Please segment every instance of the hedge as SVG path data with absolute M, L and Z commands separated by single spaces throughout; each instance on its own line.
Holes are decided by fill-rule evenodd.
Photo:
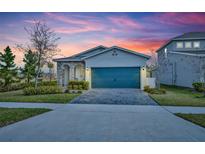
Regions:
M 62 93 L 62 89 L 58 86 L 40 86 L 36 88 L 34 87 L 30 87 L 24 88 L 23 92 L 25 96 L 26 95 L 32 95 L 47 94 L 55 94 Z
M 5 87 L 6 86 L 1 86 L 0 88 L 0 92 L 4 92 L 18 90 L 22 89 L 26 87 L 26 84 L 24 83 L 14 83 L 16 84 L 12 84 Z
M 204 89 L 205 85 L 204 87 L 205 83 L 201 82 L 194 82 L 192 85 L 195 90 L 199 92 L 201 92 L 205 91 L 205 87 Z
M 57 81 L 55 80 L 51 80 L 53 81 L 42 81 L 38 83 L 38 86 L 57 86 Z M 31 82 L 28 86 L 35 86 L 35 82 Z
M 28 84 L 26 83 L 16 83 L 6 86 L 6 87 L 1 84 L 0 85 L 0 92 L 5 92 L 10 91 L 19 90 L 23 89 L 27 87 L 33 87 L 36 85 L 34 84 L 36 83 L 32 82 Z M 49 82 L 51 81 L 43 81 L 39 83 L 38 82 L 38 86 L 57 86 L 57 81 L 53 80 L 54 81 Z
M 78 81 L 73 80 L 69 81 L 68 85 L 68 89 L 71 90 L 88 90 L 89 88 L 89 82 L 87 81 Z

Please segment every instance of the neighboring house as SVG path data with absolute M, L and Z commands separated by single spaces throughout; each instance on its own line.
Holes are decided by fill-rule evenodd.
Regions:
M 143 88 L 146 83 L 146 62 L 150 57 L 146 55 L 133 51 L 123 48 L 115 46 L 109 48 L 104 46 L 98 46 L 88 50 L 72 56 L 64 58 L 54 59 L 55 62 L 57 62 L 57 73 L 58 83 L 63 86 L 67 86 L 69 80 L 85 80 L 90 82 L 90 88 L 139 88 L 143 89 Z
M 159 71 L 160 76 L 159 74 L 160 83 L 169 85 L 173 85 L 187 87 L 192 87 L 192 83 L 195 82 L 204 82 L 205 74 L 205 32 L 190 32 L 174 38 L 167 42 L 167 43 L 157 50 L 158 55 Z

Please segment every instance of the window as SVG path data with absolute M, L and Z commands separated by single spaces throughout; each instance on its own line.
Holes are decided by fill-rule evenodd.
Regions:
M 183 48 L 183 42 L 177 42 L 176 44 L 176 48 Z
M 185 42 L 185 48 L 192 48 L 192 42 Z
M 200 48 L 200 42 L 198 41 L 193 43 L 194 48 Z

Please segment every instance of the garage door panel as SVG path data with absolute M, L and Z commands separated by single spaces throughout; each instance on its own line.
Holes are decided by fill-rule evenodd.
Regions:
M 128 67 L 124 68 L 122 67 L 118 68 L 115 67 L 111 68 L 92 68 L 92 88 L 140 88 L 140 69 L 137 67 Z

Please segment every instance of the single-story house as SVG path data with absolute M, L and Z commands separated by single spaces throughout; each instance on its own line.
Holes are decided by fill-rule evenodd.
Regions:
M 205 76 L 205 32 L 190 32 L 176 37 L 170 40 L 156 51 L 158 55 L 159 73 L 159 77 L 160 83 L 169 85 L 173 85 L 187 87 L 192 87 L 192 83 L 195 82 L 204 82 Z
M 58 83 L 62 86 L 66 87 L 69 80 L 85 80 L 90 82 L 90 88 L 139 88 L 143 89 L 146 82 L 146 63 L 150 56 L 134 51 L 116 46 L 111 47 L 99 46 L 96 47 L 92 48 L 78 54 L 68 57 L 64 58 L 54 59 L 55 62 L 57 62 L 57 77 Z

